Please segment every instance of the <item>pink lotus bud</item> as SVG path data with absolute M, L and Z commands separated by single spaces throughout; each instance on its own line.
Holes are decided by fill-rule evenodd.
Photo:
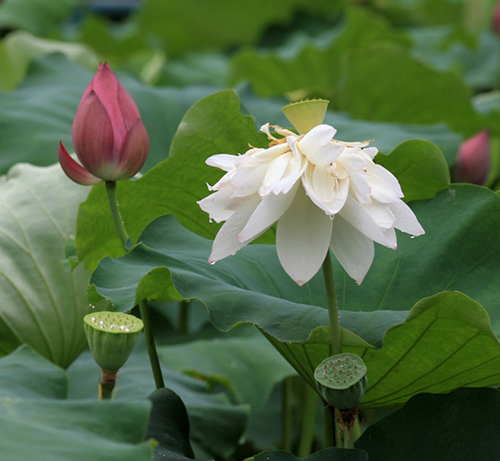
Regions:
M 498 2 L 495 7 L 494 7 L 492 16 L 491 25 L 492 32 L 498 35 L 500 35 L 500 2 Z
M 455 171 L 455 180 L 458 182 L 469 182 L 475 184 L 482 185 L 486 181 L 490 167 L 490 139 L 488 130 L 484 130 L 463 142 L 459 149 Z
M 59 161 L 66 174 L 74 181 L 80 184 L 87 185 L 94 184 L 101 181 L 115 181 L 132 177 L 141 169 L 147 157 L 149 146 L 149 138 L 145 127 L 142 122 L 139 111 L 132 97 L 118 80 L 116 76 L 107 63 L 100 65 L 96 74 L 85 91 L 80 102 L 72 127 L 72 138 L 75 152 L 83 167 L 78 164 L 67 152 L 61 142 L 59 148 Z

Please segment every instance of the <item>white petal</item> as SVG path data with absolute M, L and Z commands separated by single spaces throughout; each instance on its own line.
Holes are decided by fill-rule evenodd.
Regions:
M 425 232 L 412 211 L 403 201 L 399 200 L 399 201 L 394 203 L 390 203 L 389 205 L 396 219 L 394 227 L 402 231 L 410 234 L 416 236 L 424 234 Z
M 394 202 L 404 196 L 398 181 L 389 171 L 379 165 L 373 164 L 367 164 L 367 178 L 372 189 L 371 195 L 380 202 L 389 203 Z
M 262 125 L 260 129 L 260 131 L 266 134 L 268 138 L 269 139 L 276 140 L 276 138 L 270 134 L 270 125 L 271 124 L 267 123 L 263 125 Z
M 280 182 L 291 160 L 293 159 L 293 155 L 290 153 L 286 153 L 288 154 L 281 155 L 272 161 L 269 165 L 266 174 L 259 192 L 261 196 L 265 195 L 269 193 L 273 190 L 274 186 Z
M 378 149 L 374 147 L 368 147 L 363 149 L 363 152 L 367 155 L 373 160 L 376 155 L 378 154 Z
M 393 227 L 396 219 L 389 205 L 390 204 L 381 203 L 375 200 L 373 200 L 371 204 L 363 205 L 364 210 L 369 213 L 374 220 L 380 228 L 385 229 L 389 229 Z
M 296 136 L 296 133 L 291 132 L 290 130 L 284 129 L 277 125 L 271 125 L 268 123 L 264 124 L 266 125 L 261 126 L 260 131 L 264 132 L 268 137 L 268 138 L 273 140 L 277 140 L 277 138 L 276 138 L 270 134 L 270 129 L 271 127 L 275 130 L 274 131 L 281 135 L 285 137 L 288 136 Z
M 234 194 L 235 196 L 244 195 L 250 195 L 258 191 L 258 190 L 262 184 L 267 172 L 268 167 L 268 163 L 256 163 L 254 164 L 249 164 L 239 165 L 230 181 L 231 186 L 238 190 L 238 193 Z
M 265 197 L 258 206 L 240 233 L 239 233 L 237 238 L 242 242 L 246 242 L 251 241 L 271 227 L 286 211 L 292 202 L 301 183 L 297 182 L 294 188 L 289 193 L 276 195 L 272 194 Z
M 366 236 L 374 241 L 388 247 L 389 243 L 381 230 L 375 221 L 368 213 L 355 199 L 350 196 L 347 196 L 346 203 L 339 213 L 349 224 L 361 232 Z
M 337 165 L 341 165 L 348 173 L 349 177 L 349 185 L 361 203 L 369 203 L 371 199 L 370 195 L 372 190 L 366 176 L 365 169 L 367 162 L 364 156 L 360 155 L 358 150 L 350 149 L 346 149 L 339 157 L 336 162 Z
M 348 196 L 349 186 L 349 179 L 342 180 L 337 186 L 332 185 L 333 178 L 330 173 L 326 172 L 325 167 L 315 166 L 310 163 L 302 179 L 302 183 L 307 194 L 313 202 L 317 206 L 329 215 L 333 215 L 339 212 L 344 206 Z M 334 193 L 333 197 L 326 193 L 329 186 Z M 324 176 L 322 182 L 320 176 Z M 317 172 L 318 168 L 321 172 Z
M 353 227 L 339 215 L 336 215 L 333 221 L 333 225 L 331 243 L 331 248 L 336 258 L 351 278 L 353 278 L 359 285 L 362 282 L 372 263 L 374 256 L 374 246 L 373 241 Z
M 236 155 L 222 154 L 218 154 L 208 158 L 205 163 L 210 166 L 216 167 L 228 172 L 229 171 L 236 167 L 236 160 L 240 157 Z
M 247 245 L 248 242 L 243 243 L 238 240 L 237 236 L 241 231 L 252 214 L 257 207 L 261 200 L 260 196 L 257 194 L 252 195 L 254 196 L 249 197 L 242 207 L 235 211 L 232 215 L 220 229 L 214 241 L 212 248 L 212 252 L 209 258 L 209 263 L 213 263 L 226 257 L 234 254 L 240 249 Z
M 302 157 L 301 161 L 297 162 L 294 157 L 290 154 L 291 158 L 281 180 L 273 187 L 272 192 L 275 194 L 288 193 L 300 178 L 306 169 L 308 164 L 307 160 Z
M 319 125 L 311 130 L 301 139 L 297 143 L 298 150 L 307 157 L 310 162 L 316 165 L 327 165 L 334 162 L 346 147 L 342 144 L 331 142 L 336 130 L 332 127 L 328 125 Z
M 209 213 L 210 219 L 218 223 L 222 221 L 225 221 L 230 218 L 234 211 L 244 204 L 248 199 L 248 197 L 238 198 L 236 199 L 232 197 L 232 193 L 233 189 L 230 187 L 226 187 L 212 194 L 197 202 L 201 209 L 207 213 Z
M 278 221 L 276 240 L 276 246 L 279 259 L 284 269 L 291 278 L 301 286 L 312 278 L 321 267 L 326 256 L 331 238 L 332 220 L 320 209 L 311 202 L 302 187 L 299 187 L 294 200 L 286 212 Z
M 276 125 L 275 124 L 274 128 L 277 133 L 285 137 L 292 136 L 297 136 L 297 134 L 287 129 L 282 128 Z
M 391 249 L 397 249 L 397 237 L 396 232 L 394 228 L 389 228 L 391 229 L 383 229 L 382 232 L 383 232 L 387 242 L 385 246 Z

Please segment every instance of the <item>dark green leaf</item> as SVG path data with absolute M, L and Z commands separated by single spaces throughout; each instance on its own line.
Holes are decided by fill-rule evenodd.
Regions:
M 442 189 L 448 186 L 450 182 L 450 176 L 448 167 L 445 159 L 441 151 L 433 144 L 427 141 L 421 140 L 410 140 L 401 144 L 394 149 L 389 156 L 377 155 L 376 162 L 387 169 L 397 177 L 405 196 L 404 199 L 407 202 L 425 199 L 432 198 Z
M 9 355 L 0 359 L 0 398 L 37 399 L 64 399 L 67 395 L 67 378 L 64 371 L 47 360 L 43 358 L 32 349 L 27 346 L 21 346 Z M 43 382 L 43 386 L 39 384 Z
M 53 461 L 78 461 L 85 459 L 139 461 L 151 459 L 152 448 L 144 439 L 151 404 L 146 400 L 138 400 L 125 402 L 101 401 L 84 401 L 66 400 L 67 388 L 67 377 L 64 371 L 24 346 L 11 355 L 0 360 L 0 415 L 2 458 L 19 461 L 30 461 L 34 459 L 49 459 Z
M 153 403 L 148 425 L 147 438 L 152 438 L 159 442 L 159 446 L 155 448 L 155 452 L 154 459 L 161 460 L 167 458 L 180 461 L 190 459 L 194 459 L 194 454 L 189 441 L 189 419 L 184 404 L 178 395 L 170 389 L 163 388 L 155 391 L 147 398 Z
M 500 197 L 487 189 L 470 185 L 453 185 L 448 189 L 444 189 L 433 199 L 411 203 L 412 208 L 427 234 L 413 239 L 405 234 L 398 234 L 398 249 L 394 251 L 377 246 L 374 262 L 361 286 L 357 286 L 339 266 L 334 270 L 340 306 L 345 309 L 360 311 L 373 310 L 407 310 L 422 298 L 446 290 L 461 291 L 485 307 L 490 316 L 494 330 L 500 335 L 500 301 L 495 287 L 500 283 L 500 233 Z
M 283 451 L 266 451 L 248 459 L 255 461 L 298 461 L 302 460 L 307 461 L 368 461 L 368 455 L 365 451 L 357 449 L 333 448 L 327 448 L 312 454 L 306 458 L 298 458 L 289 452 Z
M 222 384 L 231 391 L 237 402 L 250 404 L 253 411 L 261 409 L 268 399 L 273 387 L 286 376 L 294 375 L 294 371 L 276 352 L 260 333 L 242 338 L 217 338 L 213 340 L 201 340 L 177 345 L 161 347 L 159 353 L 162 362 L 171 368 L 215 384 Z
M 249 407 L 245 405 L 235 405 L 231 403 L 227 394 L 219 392 L 213 392 L 207 383 L 192 378 L 162 367 L 163 375 L 167 386 L 179 396 L 186 407 L 189 416 L 190 426 L 190 440 L 196 459 L 225 459 L 232 455 L 245 431 L 249 414 Z M 125 366 L 121 369 L 115 402 L 125 403 L 131 399 L 145 399 L 155 386 L 149 360 L 144 341 L 140 339 Z M 72 365 L 68 371 L 70 385 L 69 392 L 70 398 L 86 401 L 97 398 L 97 377 L 100 370 L 95 363 L 90 352 L 84 352 Z
M 446 395 L 420 394 L 410 399 L 403 408 L 370 426 L 356 443 L 356 447 L 364 450 L 368 453 L 370 461 L 417 461 L 437 459 L 486 461 L 496 459 L 500 450 L 500 440 L 497 435 L 500 430 L 500 394 L 498 390 L 490 388 L 486 389 L 458 389 Z
M 186 298 L 197 298 L 202 300 L 210 310 L 212 320 L 219 329 L 227 330 L 240 321 L 255 322 L 282 341 L 304 341 L 315 327 L 327 324 L 326 311 L 319 307 L 312 309 L 306 305 L 326 306 L 323 283 L 320 273 L 301 289 L 291 281 L 280 266 L 273 246 L 251 245 L 212 266 L 206 264 L 211 248 L 211 242 L 183 230 L 172 217 L 162 217 L 151 224 L 142 235 L 140 244 L 126 256 L 117 260 L 104 259 L 91 280 L 97 285 L 100 295 L 111 298 L 118 309 L 130 309 L 139 300 L 160 290 L 163 284 L 169 283 L 170 274 L 179 293 Z M 470 185 L 457 185 L 451 189 L 441 191 L 434 199 L 412 203 L 413 209 L 426 231 L 426 235 L 413 239 L 403 233 L 398 236 L 398 250 L 392 250 L 377 246 L 375 261 L 360 288 L 336 263 L 335 275 L 339 305 L 351 311 L 408 310 L 424 296 L 430 296 L 448 289 L 461 291 L 483 305 L 488 310 L 495 330 L 500 329 L 500 307 L 496 288 L 500 282 L 500 249 L 498 229 L 500 225 L 500 196 L 486 189 Z

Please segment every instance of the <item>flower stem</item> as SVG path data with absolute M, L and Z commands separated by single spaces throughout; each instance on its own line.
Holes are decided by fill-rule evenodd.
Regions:
M 329 315 L 330 331 L 331 339 L 330 354 L 334 355 L 342 353 L 341 338 L 339 317 L 336 293 L 334 281 L 330 251 L 329 249 L 323 264 L 323 270 L 327 299 Z
M 330 348 L 330 355 L 334 355 L 342 353 L 340 326 L 336 293 L 334 281 L 330 250 L 329 248 L 323 264 L 323 272 L 326 291 L 329 316 L 331 343 Z M 325 436 L 325 446 L 330 447 L 335 446 L 335 409 L 327 405 L 324 412 Z
M 165 387 L 162 373 L 156 348 L 153 334 L 151 326 L 151 322 L 148 303 L 145 299 L 139 302 L 141 318 L 144 324 L 144 332 L 146 344 L 154 378 L 155 382 L 156 388 L 160 389 Z
M 139 304 L 141 318 L 144 324 L 144 333 L 149 357 L 155 382 L 156 388 L 159 389 L 164 387 L 164 382 L 159 361 L 154 339 L 150 317 L 149 308 L 146 300 L 142 300 Z M 127 250 L 127 242 L 130 240 L 126 230 L 120 213 L 116 196 L 116 181 L 107 181 L 106 186 L 111 212 L 116 229 L 124 249 Z
M 101 368 L 101 374 L 99 382 L 99 393 L 98 400 L 104 400 L 113 399 L 114 395 L 113 392 L 115 388 L 116 380 L 118 371 L 108 371 Z
M 125 250 L 127 250 L 127 242 L 129 238 L 122 219 L 119 209 L 118 202 L 116 196 L 116 181 L 106 181 L 106 187 L 110 208 L 116 230 L 118 234 L 122 244 Z

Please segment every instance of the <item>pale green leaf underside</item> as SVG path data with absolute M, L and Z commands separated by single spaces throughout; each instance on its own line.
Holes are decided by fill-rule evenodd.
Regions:
M 65 272 L 61 263 L 64 258 L 64 247 L 67 240 L 74 235 L 78 205 L 87 195 L 89 189 L 75 184 L 66 178 L 59 165 L 48 167 L 37 167 L 26 164 L 19 164 L 11 169 L 8 175 L 0 178 L 0 326 L 1 350 L 4 354 L 11 351 L 21 343 L 26 343 L 53 362 L 63 366 L 69 365 L 81 351 L 85 344 L 82 319 L 90 309 L 86 297 L 88 274 L 83 268 L 78 268 L 72 273 Z

